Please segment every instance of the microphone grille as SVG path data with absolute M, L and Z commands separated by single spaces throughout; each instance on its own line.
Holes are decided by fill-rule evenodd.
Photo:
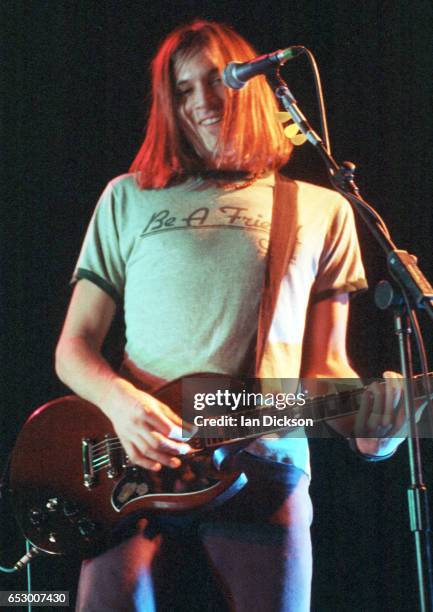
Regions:
M 237 78 L 237 68 L 242 62 L 230 62 L 225 68 L 222 74 L 222 80 L 225 86 L 229 88 L 236 89 L 240 89 L 244 87 L 245 83 Z

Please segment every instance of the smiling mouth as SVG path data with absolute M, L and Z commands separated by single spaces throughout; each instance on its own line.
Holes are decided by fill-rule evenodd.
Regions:
M 200 121 L 200 125 L 203 126 L 207 127 L 208 126 L 212 126 L 220 123 L 221 121 L 221 116 L 214 116 L 216 117 L 212 117 L 206 118 Z

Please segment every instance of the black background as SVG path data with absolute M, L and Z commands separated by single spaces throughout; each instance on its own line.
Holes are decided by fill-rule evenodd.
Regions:
M 363 193 L 385 218 L 397 245 L 417 254 L 422 269 L 432 279 L 432 130 L 433 18 L 430 0 L 339 1 L 315 0 L 263 3 L 214 2 L 8 1 L 1 4 L 2 166 L 1 277 L 1 461 L 3 465 L 19 429 L 34 407 L 66 392 L 53 372 L 53 353 L 70 293 L 68 282 L 94 203 L 108 179 L 126 171 L 142 140 L 149 85 L 147 67 L 158 43 L 174 26 L 197 17 L 227 21 L 255 45 L 260 53 L 295 44 L 304 44 L 314 52 L 322 74 L 335 159 L 354 161 L 358 167 L 358 182 Z M 406 515 L 406 447 L 400 449 L 396 458 L 384 465 L 365 465 L 336 440 L 312 443 L 315 567 L 312 610 L 411 610 L 417 604 L 413 548 Z M 371 291 L 355 300 L 352 310 L 349 345 L 353 363 L 363 376 L 377 376 L 385 369 L 398 369 L 398 356 L 390 315 L 375 311 Z M 75 589 L 78 565 L 74 560 L 40 559 L 33 564 L 34 589 Z M 311 74 L 304 57 L 285 66 L 284 73 L 305 114 L 316 124 L 317 116 Z M 326 185 L 326 176 L 312 148 L 307 144 L 299 148 L 287 168 L 290 175 Z M 359 228 L 370 285 L 387 275 L 382 255 L 363 228 Z M 3 519 L 0 564 L 9 565 L 24 548 L 10 517 Z M 0 575 L 1 588 L 25 589 L 25 574 L 10 578 Z M 424 442 L 427 485 L 432 485 L 432 443 Z M 422 316 L 429 355 L 432 336 L 426 318 Z

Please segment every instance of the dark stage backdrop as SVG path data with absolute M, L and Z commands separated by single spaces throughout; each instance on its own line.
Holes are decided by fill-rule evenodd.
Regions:
M 432 6 L 430 0 L 338 1 L 334 0 L 276 1 L 272 3 L 103 1 L 7 0 L 1 3 L 2 110 L 1 323 L 1 454 L 2 466 L 24 419 L 40 404 L 66 392 L 53 372 L 53 353 L 70 293 L 68 282 L 96 199 L 109 179 L 126 171 L 142 139 L 149 84 L 146 68 L 161 38 L 177 24 L 198 16 L 230 22 L 263 53 L 294 44 L 308 45 L 317 58 L 323 79 L 335 158 L 340 161 L 348 158 L 358 165 L 359 186 L 386 219 L 397 244 L 417 254 L 423 270 L 433 279 L 432 220 Z M 406 516 L 406 447 L 400 449 L 395 459 L 383 465 L 365 465 L 336 440 L 312 442 L 315 567 L 312 609 L 319 612 L 344 611 L 412 610 L 416 601 L 413 547 Z M 363 376 L 379 375 L 385 369 L 398 369 L 396 344 L 388 314 L 375 311 L 371 291 L 354 301 L 349 344 L 353 362 Z M 35 589 L 70 589 L 73 594 L 79 565 L 73 560 L 43 559 L 34 562 L 33 579 Z M 286 66 L 285 74 L 304 112 L 317 124 L 312 78 L 304 57 Z M 286 170 L 290 175 L 326 185 L 326 175 L 308 143 L 298 150 Z M 11 517 L 3 519 L 0 565 L 10 564 L 24 548 Z M 371 287 L 386 274 L 382 255 L 364 230 L 359 228 Z M 1 577 L 1 588 L 25 589 L 25 576 Z M 432 441 L 425 441 L 426 481 L 432 487 Z M 428 330 L 426 338 L 430 357 L 432 334 Z

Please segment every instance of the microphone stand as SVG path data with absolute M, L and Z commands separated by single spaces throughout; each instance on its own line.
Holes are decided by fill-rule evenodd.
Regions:
M 349 200 L 385 253 L 389 272 L 399 288 L 393 292 L 400 295 L 394 301 L 394 326 L 398 337 L 400 362 L 403 381 L 405 414 L 408 425 L 408 453 L 410 473 L 410 485 L 407 490 L 409 511 L 410 528 L 414 535 L 416 555 L 420 608 L 421 612 L 433 611 L 433 577 L 428 494 L 423 478 L 420 442 L 417 429 L 414 402 L 413 373 L 411 354 L 410 333 L 411 333 L 408 308 L 424 309 L 433 321 L 433 288 L 420 270 L 414 257 L 407 252 L 396 247 L 383 221 L 371 205 L 362 198 L 354 179 L 355 165 L 350 162 L 344 162 L 340 167 L 326 149 L 321 138 L 312 128 L 299 108 L 293 95 L 285 82 L 281 77 L 278 68 L 275 72 L 267 74 L 268 81 L 276 96 L 298 127 L 322 158 L 327 168 L 331 183 L 336 190 Z M 399 305 L 405 301 L 407 305 Z M 393 300 L 389 300 L 387 307 Z

